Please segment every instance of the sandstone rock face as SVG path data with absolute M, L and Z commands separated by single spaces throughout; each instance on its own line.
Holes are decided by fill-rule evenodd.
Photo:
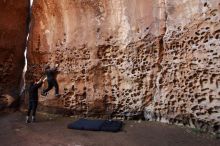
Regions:
M 27 31 L 26 29 L 27 25 L 28 9 L 28 1 L 26 0 L 21 0 L 17 2 L 13 0 L 1 0 L 0 3 L 0 76 L 0 95 L 4 94 L 8 94 L 14 97 L 18 95 L 20 88 L 20 84 L 24 63 L 24 52 L 26 40 L 26 35 Z M 5 96 L 1 96 L 2 99 Z
M 219 49 L 220 45 L 220 8 L 219 1 L 215 0 L 211 1 L 205 0 L 201 1 L 193 0 L 186 0 L 184 1 L 167 1 L 166 5 L 167 21 L 166 33 L 164 36 L 164 47 L 163 58 L 161 64 L 162 68 L 157 77 L 156 86 L 157 90 L 154 96 L 154 101 L 151 109 L 155 112 L 155 115 L 158 120 L 165 120 L 172 123 L 181 123 L 185 125 L 188 125 L 210 131 L 217 131 L 219 126 L 220 116 L 220 99 L 219 95 L 220 63 L 220 53 Z
M 163 7 L 159 6 L 163 4 L 161 1 L 149 0 L 141 0 L 137 1 L 133 0 L 73 0 L 46 0 L 48 1 L 39 0 L 34 2 L 33 9 L 33 19 L 28 54 L 28 67 L 27 80 L 40 77 L 44 64 L 48 63 L 52 66 L 58 63 L 60 72 L 57 78 L 60 86 L 60 92 L 64 95 L 59 99 L 54 99 L 54 91 L 50 91 L 49 99 L 41 98 L 41 104 L 50 107 L 67 109 L 73 113 L 90 114 L 109 114 L 130 116 L 135 115 L 140 115 L 143 111 L 144 107 L 151 101 L 155 87 L 154 81 L 156 78 L 156 73 L 159 68 L 157 64 L 160 59 L 160 50 L 161 44 L 159 43 L 161 39 L 160 34 L 164 33 L 163 22 L 162 16 Z
M 35 78 L 40 78 L 44 64 L 49 64 L 53 66 L 58 63 L 60 72 L 57 77 L 60 86 L 61 98 L 54 98 L 54 91 L 50 91 L 50 95 L 46 98 L 40 96 L 40 104 L 44 107 L 49 107 L 53 109 L 64 109 L 73 114 L 98 115 L 106 115 L 129 117 L 133 117 L 145 114 L 145 118 L 151 120 L 156 119 L 156 120 L 193 126 L 207 130 L 213 131 L 217 131 L 219 126 L 220 110 L 219 106 L 220 102 L 219 93 L 219 62 L 220 10 L 218 0 L 209 1 L 207 0 L 186 0 L 182 1 L 172 0 L 70 0 L 39 0 L 34 2 L 32 27 L 29 44 L 28 57 L 28 65 L 27 80 L 29 81 Z
M 14 97 L 11 96 L 6 94 L 7 95 L 1 95 L 0 100 L 0 110 L 4 110 L 6 108 L 11 107 L 14 102 L 15 104 L 15 100 Z

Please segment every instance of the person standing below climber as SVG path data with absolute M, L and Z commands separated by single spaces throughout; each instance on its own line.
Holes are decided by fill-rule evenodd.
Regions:
M 43 82 L 47 79 L 45 78 L 44 80 L 40 79 L 39 81 L 32 82 L 30 83 L 29 92 L 29 106 L 26 118 L 26 123 L 30 123 L 31 122 L 30 119 L 30 115 L 32 111 L 32 122 L 35 122 L 36 118 L 35 118 L 38 102 L 38 89 L 42 86 Z
M 58 97 L 59 97 L 60 93 L 59 95 L 59 88 L 56 78 L 56 76 L 58 72 L 57 67 L 58 69 L 58 64 L 55 64 L 57 65 L 53 68 L 50 68 L 50 66 L 46 66 L 45 68 L 45 72 L 44 70 L 47 79 L 48 85 L 49 86 L 45 89 L 43 89 L 42 96 L 46 96 L 48 91 L 50 91 L 54 86 L 55 88 L 55 96 Z

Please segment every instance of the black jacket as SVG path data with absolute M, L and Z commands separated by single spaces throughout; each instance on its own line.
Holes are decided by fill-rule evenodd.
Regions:
M 35 84 L 35 83 L 30 86 L 29 89 L 29 101 L 38 101 L 38 89 L 42 86 L 43 82 L 39 82 L 41 83 Z
M 57 70 L 58 69 L 54 68 L 52 69 L 48 69 L 45 71 L 46 77 L 47 75 L 47 80 L 52 80 L 56 78 Z

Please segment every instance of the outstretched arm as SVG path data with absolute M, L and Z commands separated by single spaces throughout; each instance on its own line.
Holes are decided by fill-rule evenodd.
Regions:
M 36 83 L 36 87 L 39 88 L 41 87 L 43 83 L 46 79 L 47 78 L 42 79 L 42 78 Z
M 36 83 L 39 84 L 42 82 L 42 78 Z
M 47 78 L 46 76 L 43 80 L 44 83 L 47 79 Z

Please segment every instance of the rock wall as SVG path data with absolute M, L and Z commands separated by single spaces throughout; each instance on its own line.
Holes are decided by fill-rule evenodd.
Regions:
M 27 0 L 21 0 L 18 2 L 13 1 L 15 0 L 0 0 L 0 75 L 0 107 L 4 105 L 6 105 L 2 102 L 2 100 L 6 101 L 8 96 L 10 95 L 14 97 L 17 97 L 19 93 L 22 73 L 23 68 L 24 64 L 24 52 L 26 40 L 26 35 L 27 31 L 26 29 L 27 25 L 28 9 L 28 4 L 29 5 Z
M 144 106 L 150 102 L 154 91 L 154 81 L 156 78 L 155 73 L 158 69 L 157 63 L 159 59 L 161 43 L 159 44 L 161 38 L 160 36 L 164 31 L 163 7 L 159 6 L 163 4 L 159 1 L 149 0 L 139 0 L 138 2 L 133 0 L 109 0 L 100 0 L 96 1 L 90 0 L 46 0 L 34 1 L 33 10 L 33 19 L 28 54 L 28 66 L 27 79 L 39 78 L 42 72 L 43 66 L 47 64 L 53 65 L 58 63 L 60 72 L 57 78 L 60 86 L 60 92 L 64 95 L 59 99 L 54 99 L 54 91 L 51 91 L 48 99 L 40 98 L 41 104 L 48 107 L 63 108 L 75 113 L 94 115 L 104 114 L 129 116 L 142 114 Z
M 220 76 L 219 60 L 220 54 L 219 50 L 220 46 L 220 3 L 216 0 L 211 1 L 205 0 L 201 1 L 195 0 L 187 0 L 182 2 L 178 1 L 167 1 L 166 5 L 167 21 L 167 30 L 164 36 L 164 50 L 163 59 L 161 63 L 162 68 L 157 78 L 156 86 L 158 92 L 154 95 L 153 110 L 156 114 L 154 116 L 159 120 L 165 120 L 172 123 L 180 123 L 213 132 L 219 130 L 220 112 L 219 82 Z
M 40 97 L 40 104 L 44 107 L 48 107 L 56 111 L 60 109 L 66 110 L 72 114 L 101 115 L 132 117 L 139 116 L 145 114 L 145 118 L 150 120 L 154 119 L 165 122 L 182 124 L 196 127 L 202 129 L 216 132 L 219 128 L 220 109 L 219 104 L 220 100 L 219 95 L 219 31 L 219 16 L 220 10 L 218 0 L 209 1 L 207 0 L 186 0 L 182 1 L 166 0 L 58 0 L 36 0 L 33 6 L 33 16 L 32 27 L 29 44 L 28 57 L 28 65 L 27 80 L 29 81 L 35 78 L 40 78 L 44 65 L 47 64 L 53 66 L 58 63 L 60 72 L 57 78 L 62 95 L 59 99 L 54 97 L 54 90 L 46 97 Z

